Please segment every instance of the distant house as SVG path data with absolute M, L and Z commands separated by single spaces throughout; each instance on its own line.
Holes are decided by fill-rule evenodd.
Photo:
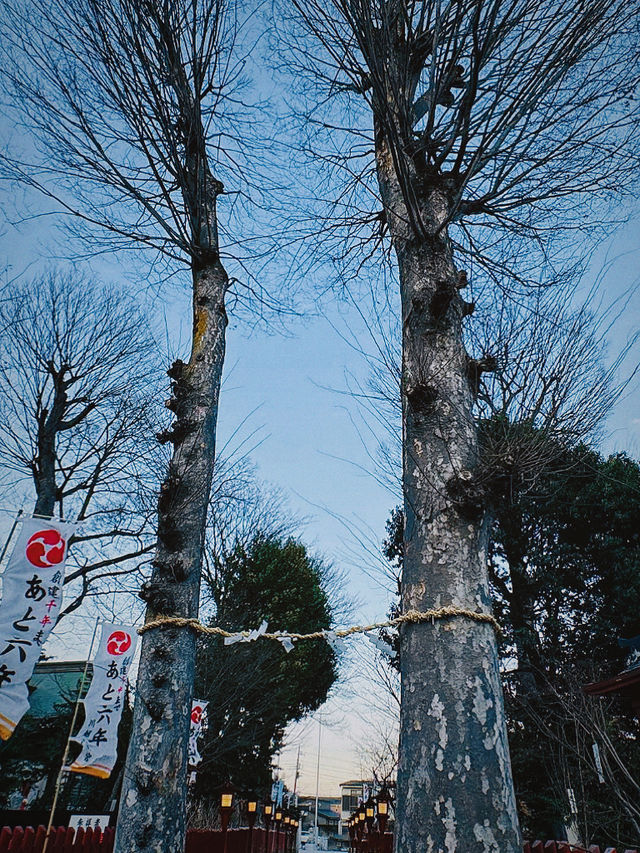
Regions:
M 345 836 L 348 834 L 347 823 L 349 819 L 359 806 L 368 799 L 371 794 L 375 795 L 380 789 L 380 783 L 375 783 L 371 780 L 349 780 L 340 785 L 341 794 L 340 803 L 341 812 L 340 815 L 340 835 Z M 393 798 L 396 784 L 395 781 L 388 781 L 387 786 Z M 394 819 L 393 812 L 393 806 L 391 806 L 390 815 L 389 815 L 391 825 Z
M 3 823 L 24 823 L 19 815 L 29 816 L 29 822 L 46 822 L 69 731 L 70 724 L 85 668 L 86 661 L 44 661 L 37 664 L 29 684 L 30 707 L 10 739 L 0 745 L 0 807 Z M 66 779 L 59 801 L 59 816 L 64 822 L 67 812 L 104 814 L 113 807 L 114 789 L 118 780 L 119 766 L 109 780 L 98 780 L 82 774 L 70 774 Z M 92 665 L 88 664 L 83 694 L 87 692 L 92 676 Z M 80 709 L 77 729 L 84 717 Z M 72 755 L 79 748 L 72 745 Z
M 341 798 L 340 796 L 341 808 L 340 818 L 342 831 L 342 827 L 346 828 L 346 824 L 353 812 L 357 809 L 360 804 L 366 800 L 373 788 L 373 782 L 370 780 L 350 780 L 340 784 Z
M 46 661 L 37 664 L 29 684 L 29 696 L 30 708 L 20 722 L 11 738 L 0 746 L 0 763 L 4 767 L 0 784 L 0 803 L 10 809 L 22 809 L 32 806 L 44 797 L 51 798 L 54 783 L 60 768 L 61 761 L 69 731 L 70 722 L 85 666 L 85 661 L 60 662 L 56 661 Z
M 37 664 L 29 684 L 29 695 L 30 708 L 27 715 L 37 718 L 45 718 L 55 716 L 60 710 L 61 705 L 69 707 L 75 704 L 85 666 L 85 661 L 44 661 Z M 87 675 L 84 694 L 92 678 L 92 663 L 87 666 Z
M 318 797 L 318 828 L 321 843 L 337 838 L 340 834 L 340 799 L 336 797 Z M 316 798 L 312 796 L 301 796 L 298 801 L 298 806 L 301 810 L 301 825 L 303 831 L 313 834 L 315 823 Z

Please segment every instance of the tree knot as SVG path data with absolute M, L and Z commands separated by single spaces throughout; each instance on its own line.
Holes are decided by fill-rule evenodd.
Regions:
M 467 520 L 474 521 L 478 520 L 484 512 L 486 499 L 484 490 L 471 471 L 463 469 L 456 475 L 448 480 L 446 484 L 446 490 L 459 515 Z

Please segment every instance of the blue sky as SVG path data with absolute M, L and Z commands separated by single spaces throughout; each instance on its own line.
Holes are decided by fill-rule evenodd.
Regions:
M 368 529 L 372 539 L 381 539 L 389 509 L 394 505 L 394 496 L 369 473 L 373 465 L 358 432 L 358 404 L 344 393 L 346 369 L 367 375 L 363 361 L 333 327 L 350 327 L 366 339 L 361 319 L 348 304 L 331 300 L 325 306 L 326 317 L 321 312 L 306 320 L 295 319 L 287 324 L 287 335 L 276 331 L 252 330 L 231 318 L 219 421 L 219 447 L 247 417 L 244 434 L 256 429 L 261 442 L 251 454 L 262 478 L 283 488 L 291 508 L 305 519 L 300 536 L 347 574 L 347 594 L 353 599 L 353 621 L 384 618 L 390 596 L 365 573 L 373 565 L 369 554 L 360 547 L 348 528 Z M 359 744 L 369 736 L 363 687 L 351 683 L 340 689 L 319 716 L 323 726 L 321 758 L 321 794 L 335 793 L 339 782 L 364 772 Z M 591 269 L 595 274 L 608 258 L 614 261 L 602 285 L 607 298 L 613 298 L 631 286 L 639 275 L 640 239 L 637 217 L 611 237 L 596 255 Z M 0 251 L 12 274 L 34 264 L 34 268 L 47 261 L 46 233 L 37 222 L 16 229 L 8 224 L 0 238 Z M 318 719 L 293 727 L 280 762 L 286 781 L 292 786 L 298 747 L 300 745 L 301 769 L 300 789 L 306 793 L 315 792 Z M 640 396 L 636 382 L 609 419 L 604 451 L 626 450 L 637 455 L 640 450 Z M 190 323 L 187 293 L 174 286 L 165 317 L 176 354 L 187 346 Z M 86 653 L 92 617 L 80 615 L 72 626 L 70 619 L 60 632 L 59 653 L 68 658 L 82 658 Z M 611 337 L 612 354 L 638 325 L 638 299 L 634 296 Z M 138 272 L 112 261 L 92 264 L 102 278 L 135 283 Z M 164 337 L 165 321 L 154 298 L 158 338 Z
M 353 602 L 353 621 L 384 619 L 390 595 L 366 573 L 375 567 L 372 557 L 348 528 L 363 532 L 375 542 L 384 536 L 384 523 L 396 499 L 371 473 L 372 461 L 359 433 L 359 410 L 355 401 L 340 391 L 346 390 L 345 371 L 366 376 L 366 364 L 335 328 L 350 329 L 357 338 L 367 339 L 362 319 L 350 303 L 331 297 L 309 318 L 286 321 L 284 334 L 278 329 L 251 329 L 231 316 L 225 374 L 219 414 L 219 447 L 247 419 L 243 434 L 256 430 L 261 442 L 251 455 L 263 479 L 282 488 L 293 511 L 306 518 L 299 536 L 346 574 L 346 592 Z M 367 738 L 366 705 L 358 685 L 350 683 L 339 689 L 327 708 L 322 709 L 321 794 L 337 793 L 337 783 L 364 773 L 357 747 Z M 184 288 L 176 280 L 154 298 L 146 285 L 144 266 L 125 256 L 94 259 L 89 265 L 102 279 L 127 284 L 148 302 L 159 343 L 163 344 L 166 330 L 174 356 L 187 356 L 191 321 L 188 303 L 189 273 L 183 272 Z M 6 217 L 0 221 L 0 271 L 6 267 L 6 279 L 41 268 L 53 254 L 65 254 L 64 240 L 53 231 L 53 221 L 44 217 L 15 225 L 16 207 L 12 187 L 0 187 Z M 637 282 L 640 268 L 640 205 L 630 207 L 631 221 L 605 241 L 594 256 L 590 274 L 594 276 L 609 258 L 613 261 L 602 286 L 606 299 L 613 299 Z M 640 456 L 640 395 L 636 382 L 611 416 L 602 450 L 623 450 Z M 280 762 L 288 784 L 292 785 L 298 746 L 301 754 L 301 791 L 311 793 L 315 788 L 318 722 L 310 721 L 294 728 Z M 59 653 L 69 658 L 83 658 L 89 643 L 91 617 L 78 615 L 60 630 Z M 612 354 L 638 326 L 639 304 L 636 294 L 611 336 Z M 1 508 L 5 508 L 18 498 L 5 493 Z M 264 77 L 260 84 L 271 90 L 272 84 Z M 7 526 L 8 514 L 1 514 L 0 523 Z

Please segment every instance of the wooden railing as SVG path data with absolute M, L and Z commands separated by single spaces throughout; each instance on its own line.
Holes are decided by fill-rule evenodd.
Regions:
M 587 848 L 569 844 L 568 842 L 556 841 L 548 841 L 546 842 L 536 841 L 531 843 L 527 842 L 524 846 L 524 853 L 618 853 L 618 849 L 612 847 L 602 848 L 597 845 L 591 845 Z M 623 850 L 620 848 L 619 853 L 639 853 L 636 848 Z
M 250 832 L 248 828 L 228 830 L 225 849 L 223 833 L 219 830 L 190 830 L 187 835 L 186 853 L 259 853 L 267 853 L 267 835 L 265 829 L 257 828 Z M 113 853 L 115 831 L 112 827 L 102 830 L 86 829 L 52 828 L 47 847 L 47 853 Z M 40 826 L 35 829 L 31 827 L 1 828 L 0 833 L 0 853 L 42 853 L 46 836 L 46 827 Z M 287 845 L 283 832 L 277 832 L 273 829 L 269 834 L 268 843 L 268 853 L 288 853 L 294 846 L 290 838 Z
M 52 829 L 47 846 L 47 853 L 112 853 L 115 831 L 109 828 L 102 830 L 87 829 L 81 828 L 77 830 L 62 827 Z M 13 828 L 5 827 L 0 830 L 0 853 L 42 853 L 46 836 L 46 829 L 43 825 L 35 829 L 31 827 L 17 827 Z
M 81 828 L 77 830 L 62 827 L 52 829 L 47 848 L 47 853 L 112 853 L 115 833 L 114 829 L 97 830 Z M 252 829 L 229 829 L 226 841 L 226 853 L 267 853 L 267 840 L 269 853 L 289 853 L 292 848 L 291 838 L 286 841 L 283 833 L 270 832 L 268 838 L 265 830 L 261 828 Z M 0 853 L 42 853 L 47 829 L 41 825 L 35 829 L 31 827 L 1 828 L 0 833 Z M 586 848 L 559 841 L 537 841 L 524 843 L 523 853 L 640 853 L 637 848 L 627 849 L 608 847 L 604 849 L 594 844 Z M 190 830 L 187 835 L 186 853 L 222 853 L 225 849 L 223 833 L 219 830 Z M 388 832 L 381 841 L 384 853 L 392 853 L 392 836 Z M 359 853 L 372 853 L 372 849 L 364 839 L 354 847 Z

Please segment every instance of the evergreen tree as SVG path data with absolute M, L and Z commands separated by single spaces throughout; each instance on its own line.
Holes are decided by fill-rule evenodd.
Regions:
M 299 641 L 287 655 L 279 642 L 263 640 L 248 644 L 224 645 L 221 638 L 208 636 L 200 640 L 195 696 L 209 701 L 207 732 L 202 751 L 203 761 L 199 768 L 196 792 L 204 794 L 228 781 L 245 790 L 266 791 L 270 785 L 272 758 L 282 745 L 284 732 L 287 724 L 318 708 L 324 701 L 337 676 L 335 655 L 324 639 Z M 217 611 L 211 623 L 232 631 L 255 628 L 265 619 L 272 630 L 308 633 L 330 628 L 333 613 L 326 590 L 332 573 L 323 562 L 310 556 L 305 546 L 291 538 L 256 534 L 246 546 L 239 543 L 227 554 L 214 558 L 215 571 L 210 574 L 212 595 Z

